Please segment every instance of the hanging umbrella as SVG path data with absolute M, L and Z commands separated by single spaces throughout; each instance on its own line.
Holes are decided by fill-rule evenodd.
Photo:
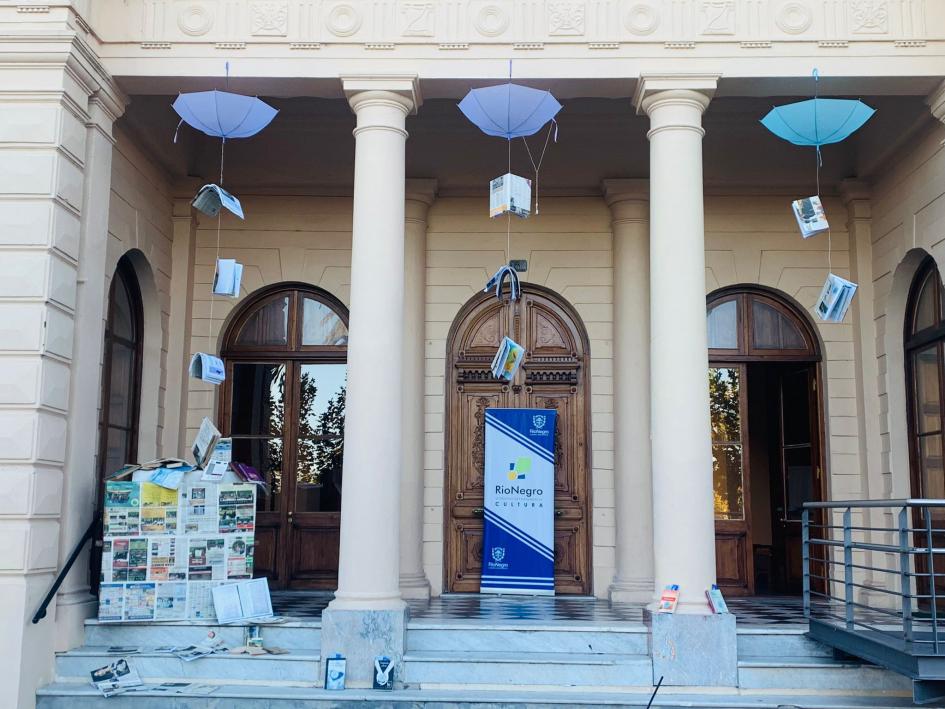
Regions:
M 876 111 L 859 100 L 831 99 L 815 98 L 773 108 L 761 121 L 766 128 L 779 137 L 796 145 L 817 147 L 842 141 L 865 124 Z
M 486 134 L 509 139 L 533 135 L 558 113 L 563 108 L 550 92 L 510 83 L 470 90 L 458 107 L 468 119 Z
M 819 73 L 815 68 L 813 75 L 815 82 L 815 96 L 811 99 L 775 107 L 760 121 L 770 131 L 779 137 L 796 145 L 817 147 L 818 152 L 822 145 L 841 142 L 865 124 L 876 111 L 859 100 L 818 98 L 816 89 L 819 79 Z
M 224 138 L 243 138 L 253 136 L 267 126 L 279 111 L 257 98 L 223 91 L 207 91 L 180 94 L 173 104 L 174 109 L 185 123 L 210 136 Z

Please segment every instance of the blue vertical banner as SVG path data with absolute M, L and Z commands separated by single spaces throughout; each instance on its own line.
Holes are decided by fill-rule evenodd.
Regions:
M 554 450 L 556 411 L 547 409 L 524 409 L 490 408 L 485 411 L 484 528 L 481 593 L 554 595 Z

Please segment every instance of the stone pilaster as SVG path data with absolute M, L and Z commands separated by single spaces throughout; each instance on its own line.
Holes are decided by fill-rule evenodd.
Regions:
M 610 600 L 617 602 L 648 602 L 653 596 L 653 548 L 649 541 L 652 537 L 652 491 L 650 461 L 649 242 L 649 182 L 641 179 L 610 179 L 603 182 L 604 196 L 612 215 L 614 282 L 614 367 L 616 551 L 616 567 L 614 580 L 609 590 Z
M 103 316 L 105 309 L 105 256 L 113 122 L 123 111 L 124 99 L 92 57 L 90 49 L 52 21 L 30 36 L 30 43 L 0 41 L 4 59 L 0 67 L 0 227 L 0 501 L 0 622 L 5 630 L 0 641 L 0 682 L 4 697 L 21 707 L 32 707 L 36 686 L 51 679 L 56 634 L 67 643 L 81 631 L 81 621 L 92 609 L 82 596 L 87 566 L 82 560 L 61 591 L 62 609 L 51 603 L 46 619 L 34 625 L 30 621 L 66 556 L 89 522 L 95 483 L 95 448 Z
M 430 598 L 430 584 L 422 565 L 424 477 L 423 470 L 425 393 L 424 386 L 425 351 L 424 342 L 425 322 L 426 246 L 427 216 L 436 194 L 436 181 L 427 179 L 407 179 L 405 210 L 405 302 L 404 325 L 404 363 L 403 468 L 401 485 L 400 558 L 400 588 L 403 598 Z

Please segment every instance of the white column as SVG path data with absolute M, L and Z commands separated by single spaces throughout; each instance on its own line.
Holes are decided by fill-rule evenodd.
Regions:
M 425 378 L 425 294 L 427 214 L 436 193 L 436 181 L 427 179 L 407 179 L 405 209 L 405 267 L 403 441 L 403 466 L 401 488 L 400 590 L 403 598 L 430 598 L 430 585 L 422 565 L 424 479 L 423 475 Z
M 344 80 L 344 90 L 357 117 L 354 179 L 348 367 L 338 590 L 331 605 L 334 610 L 397 610 L 405 608 L 399 589 L 399 554 L 400 480 L 403 450 L 404 247 L 406 115 L 416 106 L 414 82 L 409 79 L 359 78 Z
M 672 583 L 681 585 L 679 612 L 708 613 L 704 592 L 716 579 L 715 543 L 709 406 L 705 284 L 704 225 L 701 119 L 716 79 L 642 79 L 638 105 L 650 117 L 650 251 L 651 417 L 655 592 Z
M 614 379 L 615 446 L 614 477 L 616 512 L 616 566 L 614 580 L 609 590 L 610 600 L 616 602 L 645 602 L 651 599 L 653 592 L 652 498 L 650 444 L 649 259 L 649 185 L 647 180 L 631 179 L 604 180 L 604 195 L 612 215 L 614 282 Z

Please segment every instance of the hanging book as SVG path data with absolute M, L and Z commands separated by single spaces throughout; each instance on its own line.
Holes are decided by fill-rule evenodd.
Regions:
M 203 214 L 212 217 L 217 216 L 222 208 L 225 208 L 240 218 L 245 219 L 239 199 L 234 196 L 216 184 L 209 184 L 203 186 L 192 201 L 192 206 Z
M 239 263 L 234 259 L 217 259 L 213 285 L 213 293 L 217 295 L 222 295 L 232 297 L 239 297 L 241 280 L 243 269 L 243 265 Z
M 220 441 L 221 435 L 209 418 L 205 417 L 202 421 L 196 437 L 192 446 L 192 451 L 197 467 L 202 468 L 208 463 L 218 442 Z
M 507 173 L 490 181 L 490 217 L 495 217 L 507 212 L 526 219 L 530 215 L 531 195 L 531 181 L 519 176 Z
M 224 381 L 225 377 L 225 369 L 222 360 L 216 356 L 205 353 L 197 353 L 193 355 L 189 368 L 189 375 L 194 378 L 216 385 Z
M 508 381 L 512 380 L 520 365 L 525 353 L 525 349 L 508 337 L 504 337 L 492 362 L 491 371 L 496 378 Z
M 834 274 L 829 273 L 816 304 L 815 309 L 819 317 L 826 322 L 841 322 L 844 318 L 857 288 L 856 284 Z
M 807 238 L 828 231 L 829 226 L 819 195 L 793 201 L 792 208 L 803 238 Z

